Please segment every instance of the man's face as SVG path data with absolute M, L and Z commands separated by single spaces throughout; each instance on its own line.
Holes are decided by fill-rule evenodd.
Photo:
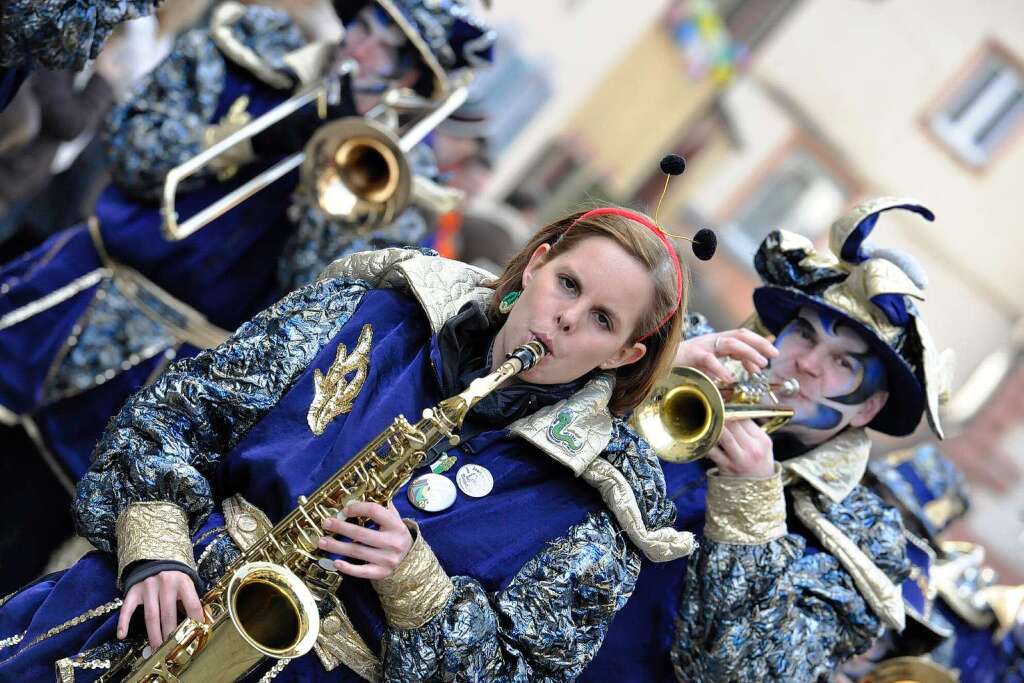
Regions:
M 398 26 L 391 21 L 383 10 L 371 5 L 359 12 L 354 20 L 348 23 L 342 47 L 342 57 L 353 59 L 359 64 L 359 72 L 352 80 L 359 110 L 364 113 L 379 99 L 379 95 L 389 87 L 411 86 L 419 78 L 418 62 L 407 63 L 401 56 L 407 42 L 406 36 Z
M 802 307 L 796 316 L 778 335 L 774 343 L 780 353 L 771 363 L 769 374 L 774 381 L 795 377 L 801 386 L 798 394 L 783 401 L 795 410 L 795 417 L 781 430 L 793 435 L 806 445 L 813 446 L 824 442 L 848 426 L 860 427 L 868 424 L 883 407 L 887 398 L 885 368 L 881 359 L 870 351 L 869 343 L 851 326 L 847 325 L 842 317 L 823 309 Z

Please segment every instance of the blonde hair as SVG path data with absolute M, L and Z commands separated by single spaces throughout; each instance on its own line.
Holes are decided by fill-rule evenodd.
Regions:
M 616 383 L 609 405 L 611 412 L 621 415 L 630 412 L 649 393 L 657 379 L 669 370 L 679 342 L 689 284 L 688 271 L 680 260 L 683 277 L 681 300 L 677 302 L 675 265 L 672 258 L 659 238 L 643 225 L 624 216 L 612 214 L 598 215 L 579 220 L 585 212 L 577 212 L 541 228 L 519 253 L 510 260 L 503 273 L 489 285 L 495 290 L 489 303 L 489 313 L 495 317 L 502 317 L 497 306 L 508 293 L 523 289 L 522 277 L 532 253 L 542 244 L 552 245 L 545 259 L 551 259 L 569 251 L 582 241 L 591 237 L 601 237 L 612 240 L 646 267 L 654 284 L 653 302 L 642 312 L 630 339 L 632 343 L 642 338 L 647 350 L 644 356 L 636 362 L 615 369 Z M 671 317 L 655 330 L 657 323 L 673 310 Z

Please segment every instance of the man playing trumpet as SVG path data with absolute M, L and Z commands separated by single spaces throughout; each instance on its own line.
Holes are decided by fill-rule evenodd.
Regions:
M 826 677 L 845 659 L 868 648 L 884 627 L 902 630 L 905 618 L 899 586 L 909 573 L 901 515 L 860 484 L 871 449 L 866 427 L 896 436 L 909 435 L 924 416 L 941 437 L 936 405 L 946 380 L 944 357 L 936 352 L 912 299 L 922 299 L 923 272 L 903 254 L 866 248 L 864 242 L 882 212 L 899 208 L 933 219 L 929 210 L 909 200 L 877 199 L 856 207 L 832 225 L 829 251 L 818 252 L 807 238 L 778 230 L 767 237 L 754 259 L 765 285 L 753 292 L 757 329 L 775 336 L 774 346 L 746 329 L 715 334 L 695 316 L 676 358 L 677 365 L 695 365 L 721 383 L 735 379 L 719 358 L 730 356 L 751 371 L 763 369 L 772 384 L 791 378 L 799 381 L 799 392 L 783 400 L 795 411 L 792 421 L 770 436 L 751 419 L 728 422 L 705 463 L 663 464 L 668 491 L 679 509 L 676 527 L 704 534 L 693 558 L 644 568 L 633 598 L 613 625 L 605 645 L 584 677 L 623 680 L 672 680 L 701 681 L 762 680 L 813 681 Z

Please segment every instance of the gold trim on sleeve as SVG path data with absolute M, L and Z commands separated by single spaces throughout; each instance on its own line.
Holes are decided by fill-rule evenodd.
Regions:
M 180 562 L 196 571 L 186 516 L 183 510 L 173 503 L 156 501 L 131 503 L 119 516 L 116 525 L 118 552 L 118 585 L 123 588 L 123 572 L 131 563 L 142 560 L 168 560 Z
M 401 629 L 419 628 L 441 612 L 454 591 L 453 584 L 413 521 L 404 520 L 416 538 L 408 554 L 389 578 L 371 581 L 379 596 L 389 624 L 394 628 Z
M 343 608 L 339 605 L 321 620 L 320 633 L 314 646 L 314 650 L 327 672 L 331 671 L 343 664 L 367 681 L 377 683 L 383 679 L 382 663 L 360 636 Z
M 710 470 L 707 477 L 708 482 L 705 527 L 705 534 L 709 539 L 719 543 L 742 545 L 760 545 L 782 537 L 787 533 L 785 500 L 780 465 L 776 463 L 773 475 L 765 479 L 719 475 L 717 468 Z

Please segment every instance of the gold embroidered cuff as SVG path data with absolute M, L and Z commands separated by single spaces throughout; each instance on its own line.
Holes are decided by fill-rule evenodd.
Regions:
M 779 538 L 787 533 L 785 501 L 781 476 L 781 468 L 776 462 L 774 474 L 766 479 L 760 479 L 719 475 L 716 467 L 708 472 L 707 508 L 705 524 L 705 534 L 710 540 L 721 543 L 743 545 L 760 545 Z
M 171 560 L 181 562 L 196 571 L 186 514 L 174 503 L 153 501 L 132 503 L 119 515 L 116 525 L 118 552 L 118 583 L 120 587 L 125 568 L 134 562 L 142 560 Z
M 402 629 L 418 628 L 426 623 L 443 609 L 453 592 L 453 584 L 420 532 L 415 522 L 407 519 L 405 523 L 414 534 L 415 538 L 409 553 L 390 577 L 372 582 L 379 596 L 388 621 L 393 628 Z

